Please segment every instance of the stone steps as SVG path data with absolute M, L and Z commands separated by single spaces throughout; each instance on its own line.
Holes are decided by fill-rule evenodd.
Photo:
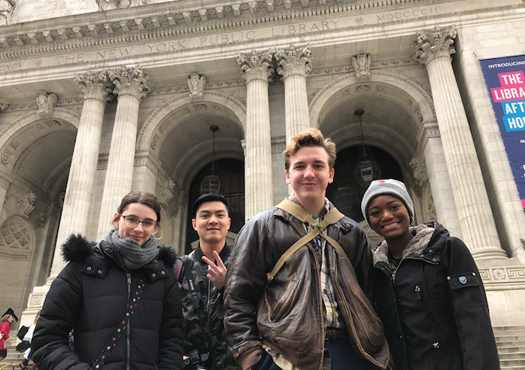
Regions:
M 493 327 L 500 359 L 501 369 L 504 370 L 525 370 L 525 327 Z

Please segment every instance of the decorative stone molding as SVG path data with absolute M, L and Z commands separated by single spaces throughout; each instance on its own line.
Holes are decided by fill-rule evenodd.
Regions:
M 10 104 L 4 101 L 0 101 L 0 112 L 5 111 L 8 107 L 9 105 Z
M 188 77 L 187 82 L 190 93 L 190 95 L 192 99 L 196 98 L 200 98 L 204 95 L 204 91 L 206 84 L 206 76 L 202 75 L 200 75 L 197 73 L 193 73 Z
M 0 0 L 0 26 L 7 25 L 9 24 L 10 18 L 16 6 L 16 0 Z
M 44 228 L 48 219 L 48 216 L 46 212 L 41 211 L 39 215 L 38 222 L 38 226 L 43 228 L 43 226 Z
M 355 73 L 358 80 L 361 81 L 369 80 L 371 75 L 371 58 L 370 54 L 366 54 L 362 53 L 364 54 L 359 54 L 351 58 L 353 68 Z
M 109 80 L 108 72 L 103 72 L 91 72 L 80 74 L 75 77 L 75 81 L 82 92 L 81 98 L 88 99 L 95 99 L 105 103 L 113 98 L 110 94 L 112 91 L 112 86 Z
M 117 9 L 120 3 L 120 0 L 96 0 L 96 4 L 98 5 L 100 11 L 105 11 L 110 10 Z
M 57 94 L 52 93 L 41 92 L 36 99 L 36 103 L 38 107 L 38 113 L 40 117 L 45 118 L 52 117 L 55 106 L 56 107 L 58 99 Z
M 152 89 L 151 87 L 147 85 L 148 75 L 144 73 L 141 67 L 121 67 L 120 69 L 107 72 L 111 82 L 115 87 L 113 91 L 115 94 L 120 96 L 125 95 L 130 95 L 140 100 L 141 98 L 146 97 Z
M 4 221 L 4 222 L 0 227 L 0 257 L 13 260 L 29 260 L 33 247 L 34 241 L 32 237 L 32 229 L 30 224 L 25 220 L 17 216 L 13 216 Z
M 428 221 L 437 221 L 437 213 L 431 191 L 430 183 L 428 181 L 425 185 L 422 198 L 424 219 L 423 221 L 427 222 Z
M 164 204 L 167 204 L 173 199 L 174 195 L 173 191 L 174 192 L 176 185 L 172 178 L 168 178 L 168 179 L 165 184 L 165 185 L 160 187 L 160 192 L 159 201 Z
M 0 187 L 6 190 L 8 189 L 13 180 L 10 175 L 6 174 L 7 173 L 0 172 Z
M 272 145 L 272 154 L 280 154 L 285 150 L 286 146 L 286 137 L 284 136 L 276 136 L 278 137 L 273 137 L 271 141 Z
M 261 80 L 269 82 L 272 82 L 272 76 L 274 72 L 272 65 L 273 53 L 269 50 L 261 52 L 254 50 L 250 53 L 240 54 L 237 59 L 237 62 L 247 83 L 248 83 L 254 80 Z
M 429 181 L 428 176 L 426 165 L 424 161 L 417 157 L 413 157 L 409 164 L 413 171 L 412 175 L 414 177 L 417 190 L 418 194 L 421 194 L 421 191 Z
M 246 156 L 246 140 L 244 139 L 243 138 L 240 142 L 241 147 L 243 151 L 243 155 Z
M 283 80 L 292 75 L 299 75 L 305 77 L 311 73 L 312 69 L 312 59 L 310 46 L 296 47 L 292 44 L 289 48 L 278 50 L 274 54 L 277 64 L 277 73 L 281 76 Z
M 16 203 L 19 209 L 21 215 L 25 216 L 26 217 L 35 209 L 34 204 L 36 200 L 37 197 L 35 192 L 31 190 L 30 190 L 28 194 L 24 197 L 20 198 L 17 198 Z
M 525 286 L 525 266 L 495 266 L 497 267 L 482 268 L 478 268 L 486 290 L 489 291 L 505 289 L 511 289 L 516 286 Z
M 435 59 L 444 57 L 448 58 L 456 52 L 453 46 L 454 40 L 458 34 L 454 27 L 436 27 L 432 30 L 422 31 L 417 31 L 417 41 L 414 42 L 414 47 L 415 51 L 414 55 L 414 59 L 418 61 L 422 64 L 427 64 Z

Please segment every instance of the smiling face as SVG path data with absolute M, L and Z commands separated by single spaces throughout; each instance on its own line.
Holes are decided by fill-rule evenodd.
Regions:
M 198 233 L 200 242 L 205 243 L 219 244 L 224 245 L 227 233 L 230 227 L 231 222 L 226 205 L 222 202 L 218 201 L 204 202 L 198 208 L 194 219 L 192 219 L 192 223 L 194 230 Z
M 334 169 L 329 167 L 329 156 L 327 152 L 323 147 L 317 146 L 302 147 L 293 155 L 289 159 L 290 166 L 286 173 L 286 181 L 292 188 L 298 201 L 303 205 L 314 202 L 324 202 L 327 185 L 333 182 L 334 173 Z
M 384 237 L 387 242 L 392 241 L 397 241 L 406 239 L 408 243 L 412 236 L 409 230 L 410 224 L 410 215 L 404 203 L 398 198 L 391 195 L 380 195 L 370 201 L 367 211 L 369 216 L 371 228 L 377 233 L 383 237 Z
M 118 236 L 123 239 L 127 238 L 136 240 L 139 244 L 141 246 L 148 241 L 157 228 L 157 217 L 155 211 L 151 208 L 141 203 L 131 203 L 125 207 L 120 216 L 117 212 L 114 216 L 113 223 L 117 223 Z M 134 220 L 145 221 L 152 221 L 154 225 L 146 228 L 142 222 L 138 222 L 135 227 L 127 226 L 132 224 Z

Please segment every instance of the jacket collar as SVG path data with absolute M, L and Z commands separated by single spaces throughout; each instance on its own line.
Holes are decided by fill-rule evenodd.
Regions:
M 96 243 L 90 242 L 79 234 L 77 235 L 71 235 L 62 246 L 62 254 L 64 259 L 69 262 L 74 261 L 84 262 L 81 272 L 98 277 L 104 278 L 110 266 L 109 260 L 113 261 L 120 266 L 122 266 L 115 252 L 101 243 Z M 145 273 L 148 279 L 151 281 L 167 277 L 169 273 L 164 266 L 172 266 L 176 259 L 176 253 L 173 248 L 165 246 L 158 246 L 158 257 L 143 267 L 140 271 Z M 165 263 L 158 263 L 161 261 Z
M 430 224 L 422 224 L 415 227 L 411 228 L 411 233 L 414 235 L 405 248 L 402 255 L 402 259 L 409 258 L 426 258 L 425 250 L 429 244 L 435 231 L 434 225 Z M 374 265 L 380 262 L 389 263 L 388 243 L 384 240 L 374 252 L 373 255 Z

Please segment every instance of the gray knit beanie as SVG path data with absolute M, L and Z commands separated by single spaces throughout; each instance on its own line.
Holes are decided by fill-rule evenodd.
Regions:
M 383 179 L 379 180 L 374 180 L 370 185 L 364 195 L 361 205 L 362 213 L 368 224 L 370 225 L 370 222 L 367 210 L 369 203 L 376 197 L 382 195 L 391 195 L 399 199 L 403 202 L 409 213 L 409 215 L 413 220 L 414 215 L 412 199 L 408 193 L 404 183 L 394 179 Z

